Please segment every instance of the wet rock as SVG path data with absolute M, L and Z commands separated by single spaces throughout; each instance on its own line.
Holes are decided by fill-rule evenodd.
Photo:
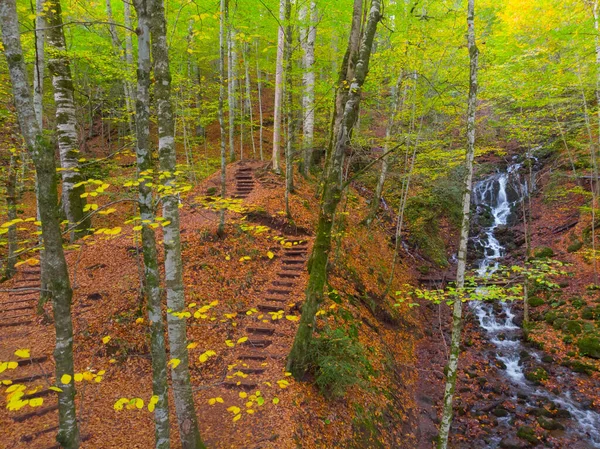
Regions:
M 518 429 L 517 433 L 517 437 L 534 444 L 538 442 L 534 429 L 528 426 L 522 426 Z
M 538 416 L 537 419 L 538 424 L 543 428 L 543 429 L 552 431 L 555 430 L 564 430 L 564 426 L 562 424 L 555 420 L 544 416 Z
M 506 437 L 502 439 L 500 443 L 500 447 L 504 449 L 522 449 L 526 447 L 527 445 L 528 444 L 515 437 Z
M 509 416 L 509 412 L 506 409 L 499 407 L 495 409 L 492 412 L 493 415 L 500 418 Z

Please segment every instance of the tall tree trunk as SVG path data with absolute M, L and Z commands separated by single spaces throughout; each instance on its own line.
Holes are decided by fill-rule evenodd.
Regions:
M 155 219 L 153 196 L 151 188 L 144 179 L 139 185 L 139 206 L 142 229 L 141 233 L 144 264 L 144 282 L 150 328 L 150 347 L 152 359 L 152 373 L 153 395 L 158 397 L 154 412 L 155 426 L 155 448 L 160 449 L 168 449 L 170 445 L 170 432 L 168 398 L 167 357 L 165 341 L 164 321 L 161 306 L 160 271 L 159 271 L 155 232 L 150 225 Z M 138 18 L 138 41 L 136 113 L 136 151 L 138 176 L 148 172 L 153 166 L 150 144 L 150 73 L 151 69 L 149 16 L 151 12 L 147 0 L 135 0 L 134 4 Z
M 283 78 L 284 72 L 283 66 L 284 62 L 285 42 L 285 17 L 288 0 L 280 0 L 279 9 L 279 21 L 277 47 L 277 53 L 275 79 L 274 108 L 274 118 L 273 141 L 272 161 L 273 169 L 276 173 L 280 173 L 281 169 L 280 164 L 281 142 L 282 112 L 284 82 Z
M 295 143 L 295 121 L 293 103 L 293 80 L 292 76 L 293 62 L 292 48 L 293 32 L 293 27 L 291 21 L 291 2 L 287 0 L 285 13 L 286 27 L 286 36 L 284 57 L 286 64 L 284 78 L 286 87 L 285 92 L 286 101 L 285 102 L 287 131 L 285 151 L 286 165 L 286 181 L 285 198 L 286 216 L 291 220 L 292 216 L 289 204 L 289 195 L 294 192 L 293 167 L 293 155 Z
M 48 43 L 52 47 L 52 51 L 49 55 L 48 66 L 52 74 L 52 79 L 56 109 L 57 136 L 61 166 L 62 184 L 62 205 L 70 227 L 74 227 L 71 237 L 72 241 L 87 233 L 90 226 L 90 219 L 85 217 L 83 210 L 86 204 L 86 199 L 80 196 L 86 191 L 83 185 L 76 187 L 82 180 L 79 170 L 78 160 L 81 156 L 78 149 L 76 110 L 74 102 L 74 89 L 69 59 L 66 53 L 66 45 L 64 31 L 62 24 L 62 16 L 60 0 L 47 0 L 48 7 L 46 13 L 48 23 L 47 34 Z
M 450 355 L 447 368 L 447 374 L 438 444 L 438 449 L 446 449 L 453 416 L 453 400 L 456 384 L 462 326 L 462 301 L 461 296 L 464 285 L 467 260 L 467 250 L 470 225 L 470 217 L 475 139 L 476 124 L 478 59 L 479 54 L 475 38 L 474 18 L 475 14 L 474 0 L 468 0 L 468 10 L 467 17 L 468 31 L 467 36 L 470 61 L 470 76 L 467 117 L 467 131 L 466 176 L 462 206 L 463 212 L 458 255 L 457 276 L 456 285 L 458 294 L 454 301 L 453 310 L 453 319 Z
M 230 161 L 234 161 L 236 159 L 235 148 L 235 141 L 234 137 L 235 133 L 236 91 L 236 70 L 235 72 L 236 57 L 234 47 L 234 42 L 235 33 L 232 29 L 230 16 L 229 13 L 229 4 L 227 1 L 227 11 L 226 15 L 227 31 L 227 43 L 228 65 L 228 100 L 229 122 L 229 155 Z
M 0 2 L 0 22 L 2 30 L 2 40 L 9 69 L 16 109 L 22 134 L 35 166 L 37 175 L 36 179 L 42 226 L 42 234 L 47 262 L 49 288 L 53 303 L 56 344 L 54 354 L 57 383 L 61 390 L 58 395 L 59 426 L 57 440 L 62 447 L 68 449 L 78 449 L 80 440 L 76 415 L 73 358 L 73 330 L 71 316 L 72 292 L 67 264 L 64 256 L 59 217 L 54 149 L 48 139 L 44 136 L 36 118 L 21 46 L 19 25 L 15 0 L 5 0 Z
M 263 136 L 264 124 L 262 102 L 262 88 L 261 73 L 260 69 L 259 62 L 258 41 L 256 44 L 256 60 L 257 82 L 257 92 L 259 112 L 259 149 L 260 157 L 261 161 L 264 160 L 263 147 Z
M 244 62 L 245 71 L 246 93 L 246 107 L 249 113 L 250 127 L 250 136 L 253 154 L 253 157 L 256 158 L 256 148 L 254 134 L 254 119 L 253 114 L 251 93 L 252 93 L 251 85 L 251 81 L 249 69 L 249 63 L 248 44 L 244 44 L 242 53 Z
M 225 200 L 226 194 L 226 133 L 224 115 L 225 81 L 225 49 L 226 17 L 228 9 L 228 0 L 220 0 L 220 15 L 219 52 L 219 80 L 220 84 L 218 112 L 221 140 L 220 138 L 221 152 L 221 198 Z M 219 216 L 218 236 L 222 236 L 224 232 L 225 222 L 225 209 L 221 208 Z
M 6 187 L 7 217 L 9 222 L 17 218 L 17 190 L 16 186 L 17 182 L 17 171 L 15 154 L 11 153 L 7 176 Z M 10 279 L 15 275 L 16 271 L 15 265 L 17 258 L 16 253 L 18 248 L 17 233 L 17 225 L 15 224 L 9 226 L 7 234 L 8 246 L 8 251 L 5 270 L 4 273 L 4 279 Z
M 124 8 L 124 24 L 126 28 L 125 37 L 125 60 L 128 68 L 127 73 L 133 70 L 133 51 L 132 32 L 128 30 L 132 29 L 131 4 L 128 0 L 123 2 Z M 129 102 L 131 107 L 130 113 L 133 117 L 136 107 L 136 89 L 128 78 L 126 82 L 128 86 L 128 91 L 131 97 Z
M 153 4 L 151 19 L 152 51 L 156 83 L 155 88 L 159 142 L 159 153 L 160 167 L 163 177 L 163 217 L 166 221 L 163 226 L 164 264 L 168 314 L 167 319 L 170 353 L 171 359 L 177 359 L 180 363 L 172 365 L 171 372 L 174 398 L 181 442 L 184 449 L 194 449 L 205 448 L 200 436 L 190 380 L 187 341 L 187 324 L 185 319 L 178 318 L 175 314 L 183 312 L 186 308 L 184 291 L 180 233 L 179 197 L 176 191 L 176 154 L 174 140 L 174 123 L 171 99 L 171 78 L 166 31 L 166 21 L 163 0 L 152 0 Z
M 45 57 L 44 47 L 45 37 L 45 25 L 46 21 L 43 12 L 44 0 L 36 0 L 35 38 L 35 48 L 34 79 L 34 94 L 33 99 L 36 118 L 39 128 L 43 130 L 43 95 L 44 79 Z
M 318 15 L 316 1 L 312 0 L 310 3 L 310 17 L 307 17 L 307 7 L 303 6 L 300 11 L 300 19 L 301 23 L 300 34 L 300 38 L 303 51 L 303 82 L 304 86 L 303 99 L 303 142 L 302 144 L 304 152 L 303 157 L 303 167 L 305 176 L 309 175 L 312 158 L 314 135 L 315 111 L 315 95 L 314 91 L 315 81 L 315 71 L 314 73 L 316 30 Z
M 362 92 L 362 87 L 367 76 L 373 43 L 378 23 L 381 18 L 381 0 L 372 0 L 367 24 L 361 44 L 357 62 L 351 82 L 348 87 L 342 118 L 334 149 L 329 155 L 330 159 L 324 181 L 316 237 L 309 263 L 309 279 L 306 291 L 306 299 L 302 309 L 302 314 L 299 326 L 287 364 L 288 368 L 297 379 L 302 379 L 306 373 L 309 358 L 310 344 L 315 323 L 316 313 L 324 298 L 323 291 L 327 278 L 327 269 L 328 259 L 331 248 L 331 231 L 337 207 L 341 199 L 343 191 L 340 181 L 343 168 L 344 153 L 348 146 L 352 131 L 358 111 Z

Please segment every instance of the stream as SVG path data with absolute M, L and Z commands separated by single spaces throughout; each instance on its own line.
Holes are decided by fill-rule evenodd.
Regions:
M 562 413 L 558 414 L 566 435 L 591 447 L 600 448 L 600 414 L 588 409 L 572 398 L 569 389 L 558 395 L 526 379 L 523 354 L 530 356 L 537 362 L 541 361 L 544 354 L 523 342 L 521 328 L 513 322 L 517 313 L 509 301 L 494 305 L 490 302 L 474 301 L 470 306 L 487 340 L 495 346 L 496 361 L 488 357 L 490 364 L 506 367 L 503 371 L 503 376 L 512 386 L 510 399 L 515 405 L 517 410 L 525 411 L 539 407 L 541 403 L 553 403 Z M 493 174 L 477 183 L 473 191 L 475 204 L 479 206 L 488 207 L 491 214 L 491 225 L 485 227 L 477 242 L 483 250 L 484 257 L 478 262 L 477 273 L 482 277 L 490 276 L 498 269 L 506 251 L 496 236 L 496 229 L 510 224 L 514 208 L 520 201 L 520 197 L 527 190 L 519 175 L 520 164 L 512 164 L 505 171 Z M 504 435 L 514 430 L 510 415 L 499 420 L 499 427 L 504 429 L 499 431 L 489 447 L 511 447 L 500 444 Z M 569 385 L 569 376 L 579 375 L 567 369 L 557 370 L 557 380 L 564 385 Z

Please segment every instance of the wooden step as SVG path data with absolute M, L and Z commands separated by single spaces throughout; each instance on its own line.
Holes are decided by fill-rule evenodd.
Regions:
M 48 433 L 59 430 L 58 429 L 59 427 L 60 426 L 56 425 L 39 431 L 37 431 L 31 434 L 22 436 L 21 438 L 21 442 L 30 442 L 42 435 Z
M 295 253 L 297 252 L 292 253 L 285 251 L 283 255 L 283 257 L 289 258 L 300 259 L 304 260 L 305 258 L 306 253 Z
M 296 271 L 298 272 L 280 272 L 276 274 L 279 277 L 283 278 L 292 279 L 300 277 L 300 271 Z
M 242 366 L 238 368 L 235 368 L 245 374 L 261 374 L 265 372 L 266 368 L 263 366 L 251 365 L 246 366 L 246 367 Z
M 41 273 L 41 269 L 38 267 L 39 268 L 24 269 L 19 271 L 20 274 L 39 274 Z
M 42 416 L 58 409 L 58 403 L 44 408 L 37 409 L 31 412 L 24 414 L 11 417 L 13 421 L 18 422 L 23 422 L 31 418 L 36 417 Z
M 9 379 L 14 384 L 21 384 L 31 382 L 40 379 L 46 379 L 50 377 L 50 375 L 46 373 L 41 373 L 43 374 L 36 374 L 19 378 Z
M 273 281 L 272 284 L 273 286 L 284 287 L 292 287 L 296 284 L 292 281 Z
M 285 303 L 291 300 L 289 299 L 291 298 L 286 298 L 276 297 L 270 296 L 272 297 L 265 297 L 264 299 L 265 301 L 269 301 L 281 303 Z
M 224 386 L 228 388 L 238 388 L 242 389 L 251 390 L 256 388 L 258 384 L 257 380 L 253 379 L 245 379 L 239 378 L 237 379 L 229 379 L 224 382 Z
M 291 294 L 292 292 L 292 290 L 286 289 L 268 289 L 267 288 L 266 293 L 271 294 L 279 295 L 283 296 L 287 296 Z
M 39 390 L 38 392 L 22 396 L 21 400 L 26 400 L 34 398 L 43 397 L 45 397 L 53 394 L 57 392 L 54 391 L 49 389 Z
M 305 262 L 305 260 L 289 259 L 282 259 L 282 263 L 286 265 L 303 265 Z
M 275 331 L 275 327 L 266 325 L 251 325 L 247 327 L 247 332 L 262 335 L 273 335 Z
M 31 280 L 27 279 L 26 280 L 18 281 L 17 283 L 18 285 L 19 286 L 14 289 L 24 289 L 29 288 L 34 289 L 32 288 L 39 289 L 40 287 L 40 283 L 31 283 Z M 19 284 L 22 282 L 30 282 L 27 284 L 22 284 L 24 285 Z
M 34 321 L 29 320 L 27 321 L 8 322 L 4 323 L 0 322 L 0 328 L 7 327 L 15 327 L 23 325 L 28 325 L 32 323 Z
M 39 292 L 40 287 L 39 286 L 35 289 L 31 289 L 23 291 L 18 290 L 14 290 L 9 293 L 9 297 L 18 297 L 35 294 Z
M 300 265 L 296 264 L 292 265 L 285 265 L 281 267 L 281 270 L 286 271 L 290 271 L 300 273 L 304 271 L 304 267 Z
M 48 356 L 42 356 L 38 357 L 31 357 L 27 359 L 22 359 L 18 361 L 19 365 L 20 366 L 24 366 L 36 364 L 40 364 L 48 360 Z
M 266 338 L 254 337 L 250 337 L 243 343 L 245 346 L 249 346 L 255 348 L 265 348 L 271 345 L 272 344 L 272 340 Z
M 23 310 L 27 310 L 32 308 L 32 305 L 22 305 L 17 307 L 4 309 L 0 310 L 0 313 L 4 312 L 17 311 Z
M 285 309 L 279 304 L 274 304 L 260 303 L 262 304 L 258 304 L 258 309 L 265 312 L 277 312 Z
M 15 319 L 19 319 L 24 318 L 31 317 L 31 313 L 22 313 L 13 315 L 5 314 L 4 315 L 4 310 L 0 316 L 0 323 Z
M 239 354 L 237 358 L 241 360 L 266 360 L 269 356 L 266 352 L 262 351 L 255 351 L 249 350 L 240 354 Z

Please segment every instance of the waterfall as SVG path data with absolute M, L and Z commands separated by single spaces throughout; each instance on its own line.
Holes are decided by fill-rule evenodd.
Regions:
M 584 408 L 570 397 L 569 393 L 559 396 L 548 391 L 542 386 L 537 386 L 527 380 L 521 360 L 521 353 L 525 350 L 538 360 L 542 359 L 539 353 L 524 345 L 520 328 L 514 322 L 515 313 L 512 305 L 507 302 L 501 303 L 499 312 L 490 302 L 480 301 L 472 301 L 471 307 L 488 339 L 496 348 L 497 359 L 506 366 L 505 373 L 507 380 L 515 386 L 513 398 L 516 403 L 517 391 L 527 396 L 529 405 L 533 408 L 536 398 L 552 401 L 570 412 L 573 425 L 567 426 L 567 432 L 573 433 L 593 446 L 600 448 L 600 414 Z M 520 195 L 527 195 L 527 189 L 519 177 L 520 164 L 512 164 L 506 171 L 493 174 L 479 182 L 474 189 L 474 201 L 478 206 L 489 207 L 493 220 L 492 224 L 483 230 L 483 236 L 478 240 L 484 251 L 477 268 L 478 275 L 483 278 L 491 276 L 499 267 L 501 259 L 505 256 L 505 249 L 496 237 L 495 233 L 498 227 L 507 225 L 513 209 L 521 200 Z M 495 441 L 493 448 L 498 446 L 499 441 Z M 509 196 L 509 189 L 516 194 Z M 494 360 L 489 360 L 493 364 L 498 362 Z M 511 427 L 507 421 L 504 425 Z M 567 383 L 568 379 L 560 379 Z M 508 198 L 516 195 L 514 199 Z

